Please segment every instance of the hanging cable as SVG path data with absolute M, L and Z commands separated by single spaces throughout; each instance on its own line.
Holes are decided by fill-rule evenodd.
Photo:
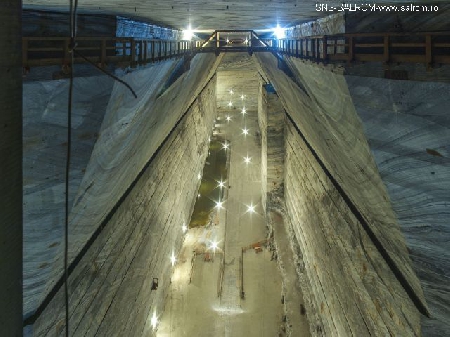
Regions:
M 76 15 L 78 4 L 78 0 L 70 0 L 70 44 L 69 49 L 71 53 L 70 62 L 70 78 L 69 83 L 68 104 L 67 127 L 67 154 L 66 161 L 65 184 L 65 216 L 64 237 L 65 241 L 64 246 L 64 288 L 65 310 L 65 331 L 66 337 L 69 337 L 69 306 L 68 283 L 68 246 L 69 242 L 68 240 L 69 232 L 68 234 L 69 224 L 69 176 L 70 167 L 71 147 L 72 110 L 73 86 L 74 50 L 76 45 Z
M 72 107 L 73 95 L 74 67 L 75 53 L 98 69 L 115 80 L 125 85 L 133 94 L 137 99 L 137 96 L 133 89 L 124 81 L 97 66 L 82 55 L 76 50 L 77 20 L 77 16 L 78 0 L 70 0 L 70 15 L 69 19 L 70 23 L 70 43 L 69 47 L 70 55 L 70 75 L 69 84 L 68 103 L 67 126 L 67 150 L 65 176 L 65 213 L 64 236 L 64 290 L 65 312 L 65 333 L 66 337 L 69 337 L 69 297 L 68 284 L 69 270 L 68 266 L 69 226 L 69 181 L 71 150 Z

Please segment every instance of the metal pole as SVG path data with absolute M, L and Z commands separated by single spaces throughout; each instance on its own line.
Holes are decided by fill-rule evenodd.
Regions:
M 21 0 L 3 0 L 0 12 L 0 69 L 1 73 L 0 90 L 0 158 L 0 170 L 1 174 L 0 181 L 0 190 L 2 195 L 0 199 L 0 302 L 0 330 L 2 336 L 22 336 L 22 238 L 23 234 L 22 225 L 22 33 L 21 29 L 22 5 Z

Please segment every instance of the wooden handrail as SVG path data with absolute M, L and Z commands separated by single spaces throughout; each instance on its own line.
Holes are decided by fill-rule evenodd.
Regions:
M 284 54 L 307 59 L 317 62 L 340 62 L 345 61 L 350 62 L 383 62 L 387 64 L 391 62 L 409 63 L 413 62 L 425 63 L 429 70 L 434 63 L 450 64 L 450 53 L 443 48 L 449 48 L 450 44 L 450 32 L 421 32 L 409 33 L 379 32 L 377 33 L 356 33 L 329 35 L 325 35 L 307 36 L 299 38 L 285 38 L 271 45 L 275 45 L 274 51 Z M 291 46 L 300 44 L 300 50 L 290 48 Z

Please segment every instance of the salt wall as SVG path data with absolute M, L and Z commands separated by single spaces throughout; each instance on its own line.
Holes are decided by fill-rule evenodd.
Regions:
M 137 335 L 146 331 L 153 310 L 162 311 L 164 294 L 170 275 L 170 258 L 172 251 L 176 252 L 182 241 L 181 225 L 189 220 L 199 183 L 196 175 L 202 170 L 208 149 L 208 140 L 215 116 L 215 69 L 220 59 L 212 55 L 199 55 L 192 60 L 190 69 L 165 91 L 161 91 L 175 66 L 174 61 L 167 61 L 122 77 L 137 90 L 138 100 L 134 98 L 121 83 L 114 84 L 95 144 L 80 180 L 71 210 L 69 236 L 69 259 L 74 265 L 69 280 L 71 334 L 98 333 L 102 335 L 126 334 Z M 52 292 L 52 287 L 62 275 L 62 256 L 61 229 L 58 236 L 52 237 L 50 231 L 42 231 L 37 241 L 39 245 L 24 246 L 29 270 L 36 271 L 29 278 L 28 304 L 36 303 L 35 296 L 42 300 L 42 296 Z M 33 328 L 35 335 L 58 335 L 64 331 L 64 298 L 61 288 L 39 316 Z M 41 263 L 37 257 L 42 246 L 46 252 L 53 249 L 53 263 L 43 276 L 44 271 L 32 266 Z M 152 278 L 158 278 L 159 290 L 151 291 Z M 49 208 L 55 208 L 58 198 L 48 200 Z M 33 279 L 45 279 L 44 287 L 38 282 L 32 287 Z M 48 209 L 49 216 L 56 210 Z M 30 235 L 37 235 L 35 231 L 29 231 Z
M 284 137 L 285 113 L 281 102 L 272 85 L 261 83 L 258 99 L 258 120 L 261 137 L 261 172 L 262 204 L 266 211 L 279 208 L 282 205 L 284 185 L 284 159 L 285 153 L 284 148 L 285 144 Z
M 426 313 L 427 309 L 420 283 L 412 269 L 406 245 L 390 203 L 389 196 L 379 174 L 365 137 L 362 125 L 354 108 L 343 76 L 305 64 L 295 59 L 287 59 L 295 77 L 296 83 L 277 67 L 277 60 L 272 54 L 260 53 L 257 58 L 267 78 L 273 85 L 287 112 L 285 136 L 285 185 L 286 221 L 293 235 L 293 244 L 299 246 L 302 256 L 298 271 L 303 274 L 307 312 L 313 334 L 330 336 L 403 335 L 420 335 L 420 315 L 415 303 Z M 400 283 L 394 272 L 403 278 Z M 409 288 L 410 297 L 404 287 Z
M 366 78 L 355 76 L 344 76 L 356 110 L 362 121 L 367 139 L 382 178 L 386 186 L 395 212 L 406 240 L 414 268 L 424 288 L 424 293 L 432 315 L 431 319 L 422 316 L 422 331 L 424 336 L 444 336 L 450 334 L 450 282 L 450 225 L 448 220 L 450 216 L 450 116 L 448 112 L 450 108 L 450 83 L 385 80 L 378 78 Z

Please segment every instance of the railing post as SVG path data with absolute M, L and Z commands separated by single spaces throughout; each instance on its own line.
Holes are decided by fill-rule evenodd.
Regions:
M 384 39 L 383 57 L 383 61 L 386 66 L 389 62 L 390 55 L 389 42 L 389 36 L 385 34 Z
M 319 62 L 320 58 L 320 42 L 319 38 L 317 38 L 315 39 L 316 47 L 316 62 Z
M 104 67 L 106 64 L 106 39 L 104 38 L 102 38 L 101 43 L 101 59 L 100 63 L 101 67 Z
M 433 59 L 432 56 L 432 38 L 430 34 L 429 34 L 425 36 L 426 42 L 425 41 L 426 48 L 426 67 L 427 71 L 430 71 L 432 68 Z
M 143 63 L 146 64 L 147 62 L 148 41 L 146 40 L 144 40 L 143 43 Z
M 327 37 L 328 36 L 324 35 L 322 40 L 323 50 L 323 61 L 326 62 L 327 62 L 328 58 L 328 49 L 327 51 L 328 47 Z
M 152 62 L 155 62 L 155 55 L 156 57 L 155 50 L 155 42 L 153 39 L 151 42 L 151 54 Z
M 28 39 L 24 38 L 22 40 L 22 66 L 24 70 L 27 69 L 28 69 Z
M 160 61 L 162 57 L 162 42 L 160 39 L 158 42 L 158 61 Z
M 303 57 L 303 45 L 304 39 L 301 38 L 299 42 L 300 42 L 300 57 Z
M 309 56 L 309 48 L 310 42 L 309 44 L 309 39 L 306 37 L 304 41 L 305 41 L 305 51 L 304 56 L 307 58 L 309 58 L 310 54 Z
M 63 44 L 64 56 L 63 65 L 69 65 L 70 61 L 69 50 L 70 38 L 67 38 L 63 40 Z
M 354 41 L 353 36 L 351 36 L 349 37 L 348 46 L 348 61 L 349 63 L 353 62 L 354 56 Z
M 135 61 L 136 55 L 136 42 L 133 37 L 132 39 L 131 37 L 131 47 L 130 54 L 131 60 L 130 64 L 133 69 L 136 65 Z

